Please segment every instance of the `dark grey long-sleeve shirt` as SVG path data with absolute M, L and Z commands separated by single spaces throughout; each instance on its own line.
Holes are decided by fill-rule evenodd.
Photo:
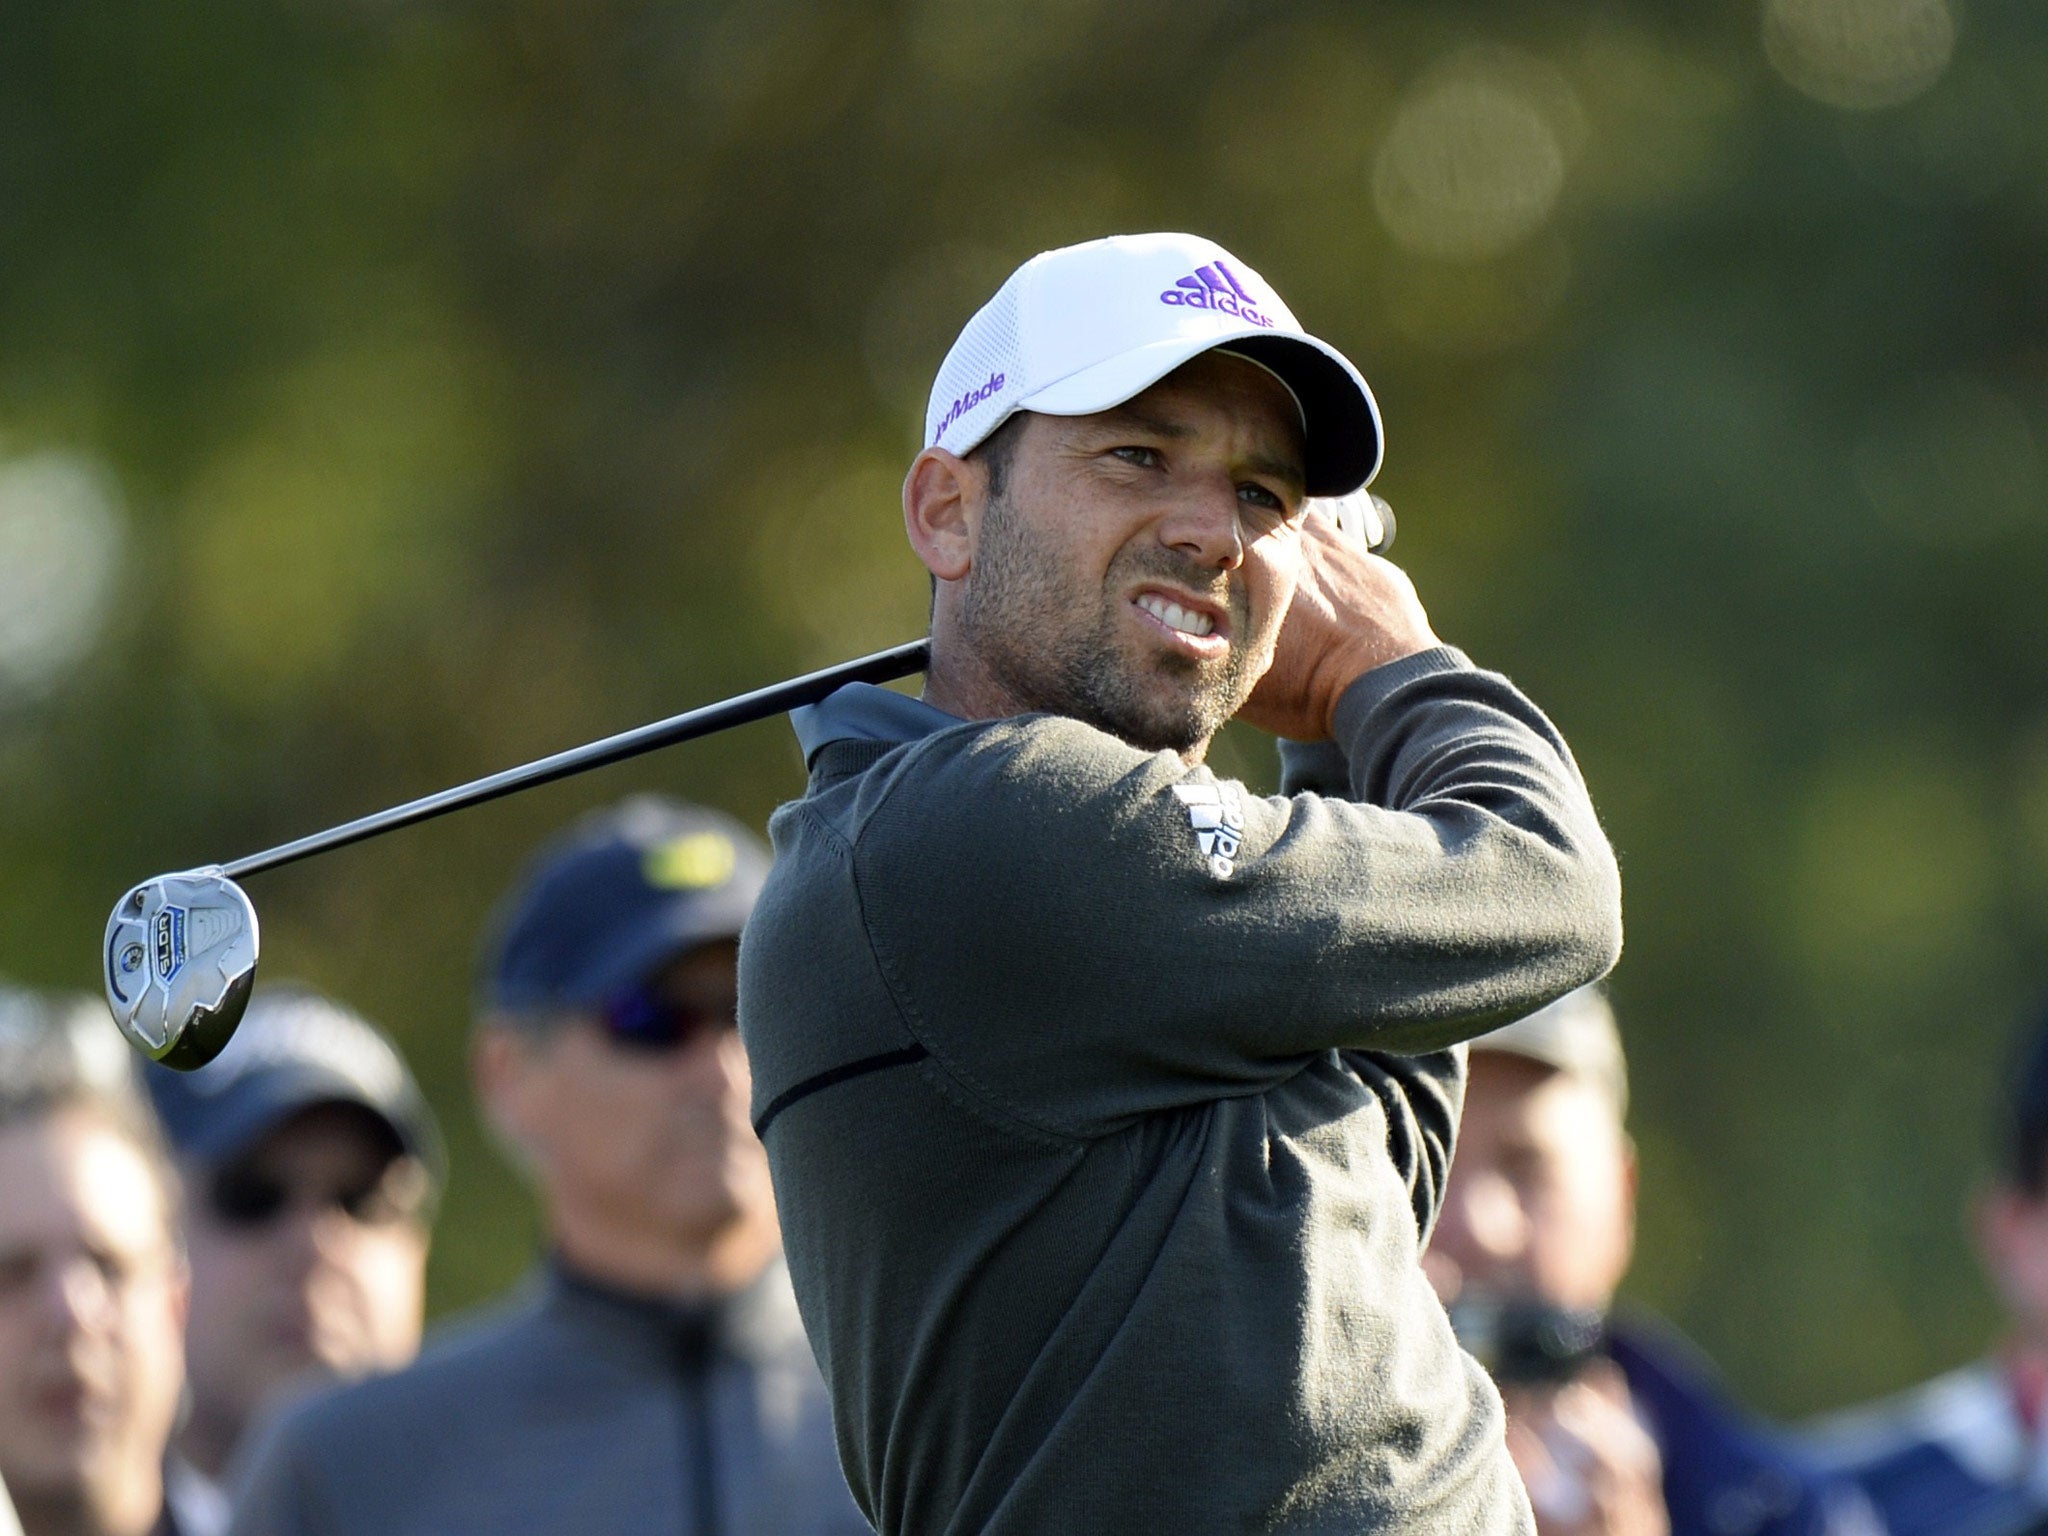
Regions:
M 1464 1079 L 1460 1042 L 1604 972 L 1619 949 L 1618 881 L 1612 857 L 1563 741 L 1512 686 L 1445 648 L 1375 670 L 1341 701 L 1336 747 L 1295 753 L 1287 795 L 1267 799 L 1061 716 L 961 722 L 910 700 L 851 689 L 799 721 L 812 771 L 809 793 L 773 819 L 778 862 L 743 943 L 741 1017 L 796 1290 L 831 1393 L 841 1456 L 862 1508 L 882 1533 L 1526 1532 L 1529 1509 L 1505 1452 L 1498 1395 L 1456 1344 L 1416 1262 L 1448 1167 Z
M 492 1319 L 456 1330 L 405 1370 L 317 1396 L 284 1416 L 254 1452 L 229 1536 L 592 1536 L 615 1532 L 709 1536 L 867 1536 L 833 1455 L 828 1411 L 780 1263 L 749 1289 L 710 1307 L 687 1308 L 610 1291 L 551 1268 L 525 1302 Z

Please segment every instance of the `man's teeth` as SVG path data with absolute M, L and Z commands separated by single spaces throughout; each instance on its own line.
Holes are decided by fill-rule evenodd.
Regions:
M 1195 636 L 1207 636 L 1214 630 L 1214 620 L 1207 615 L 1187 610 L 1176 603 L 1159 595 L 1147 593 L 1138 598 L 1138 606 L 1172 629 Z

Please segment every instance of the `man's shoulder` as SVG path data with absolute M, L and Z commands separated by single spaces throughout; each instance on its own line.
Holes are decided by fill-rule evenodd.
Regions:
M 396 1371 L 322 1389 L 298 1401 L 279 1417 L 275 1440 L 296 1449 L 323 1447 L 346 1451 L 367 1439 L 405 1441 L 423 1426 L 446 1426 L 457 1413 L 466 1418 L 533 1369 L 537 1356 L 542 1355 L 540 1310 L 529 1297 L 457 1317 L 434 1334 L 416 1360 Z
M 1894 1536 L 1963 1529 L 2004 1532 L 2036 1528 L 2048 1505 L 2035 1480 L 2035 1438 L 2021 1419 L 2003 1370 L 1995 1361 L 1982 1361 L 1954 1370 L 1877 1402 L 1832 1416 L 1812 1428 L 1810 1442 L 1817 1457 L 1863 1487 L 1882 1512 Z
M 1788 1536 L 1792 1533 L 1862 1533 L 1876 1528 L 1863 1497 L 1785 1438 L 1736 1405 L 1710 1362 L 1670 1325 L 1635 1312 L 1616 1330 L 1609 1347 L 1637 1404 L 1646 1415 L 1664 1460 L 1667 1499 L 1672 1503 L 1675 1529 L 1694 1528 L 1692 1519 L 1719 1510 L 1718 1523 L 1729 1530 Z
M 1833 1414 L 1809 1426 L 1803 1439 L 1820 1463 L 1860 1476 L 1930 1451 L 1941 1453 L 1984 1482 L 2005 1482 L 2020 1474 L 2028 1455 L 2028 1440 L 2001 1372 L 1990 1362 L 1978 1360 L 1878 1400 Z
M 947 834 L 966 820 L 1032 815 L 1044 807 L 1078 803 L 1142 777 L 1209 779 L 1207 769 L 1189 769 L 1172 753 L 1145 751 L 1084 721 L 1058 714 L 1032 714 L 965 722 L 905 743 L 833 742 L 816 755 L 807 795 L 778 812 L 778 845 L 796 827 L 785 819 L 801 812 L 845 838 L 859 839 L 878 829 Z M 949 805 L 949 816 L 938 819 L 928 809 L 937 801 Z

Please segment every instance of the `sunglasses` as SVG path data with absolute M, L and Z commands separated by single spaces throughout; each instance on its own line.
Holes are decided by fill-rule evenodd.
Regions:
M 229 1168 L 216 1175 L 207 1189 L 207 1204 L 214 1217 L 225 1227 L 251 1232 L 272 1226 L 293 1209 L 337 1210 L 361 1226 L 385 1226 L 417 1214 L 417 1203 L 404 1198 L 399 1189 L 408 1181 L 392 1177 L 388 1171 L 369 1183 L 338 1189 L 295 1185 L 255 1169 Z
M 598 1013 L 606 1039 L 625 1050 L 653 1055 L 675 1051 L 712 1032 L 736 1028 L 737 999 L 732 993 L 683 1000 L 641 985 L 616 995 Z

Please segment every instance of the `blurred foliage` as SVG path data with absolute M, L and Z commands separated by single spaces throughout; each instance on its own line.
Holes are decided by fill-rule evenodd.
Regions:
M 1444 634 L 1526 683 L 1573 740 L 1625 861 L 1630 953 L 1615 981 L 1637 1077 L 1644 1202 L 1635 1295 L 1675 1316 L 1765 1408 L 1804 1412 L 1910 1380 L 1980 1349 L 1996 1323 L 1961 1230 L 2006 1033 L 2048 975 L 2048 350 L 2048 70 L 2048 11 L 2020 0 L 1228 5 L 1219 0 L 774 0 L 65 4 L 12 0 L 0 62 L 0 902 L 0 970 L 39 984 L 89 989 L 107 903 L 141 875 L 239 853 L 628 724 L 917 633 L 926 595 L 894 511 L 931 373 L 963 318 L 1030 251 L 1118 229 L 1194 228 L 1236 249 L 1366 368 L 1386 409 L 1401 548 Z M 270 977 L 301 975 L 396 1030 L 452 1127 L 456 1172 L 432 1275 L 437 1312 L 493 1293 L 528 1262 L 537 1223 L 466 1106 L 463 1032 L 475 931 L 527 848 L 581 807 L 654 785 L 761 818 L 801 782 L 789 733 L 770 724 L 517 798 L 255 881 Z M 1218 764 L 1270 784 L 1269 748 L 1234 726 Z

